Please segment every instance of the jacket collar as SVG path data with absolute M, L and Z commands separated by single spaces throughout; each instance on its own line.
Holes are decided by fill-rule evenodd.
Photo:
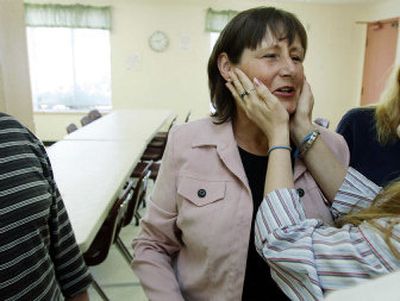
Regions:
M 249 189 L 248 181 L 246 176 L 233 132 L 232 123 L 229 121 L 222 124 L 213 124 L 211 117 L 209 120 L 208 129 L 201 130 L 193 141 L 192 147 L 215 146 L 219 156 L 229 170 Z M 302 160 L 297 158 L 294 165 L 294 179 L 295 183 L 299 177 L 305 173 L 307 169 L 305 164 Z
M 234 136 L 232 126 L 232 122 L 228 121 L 221 124 L 214 124 L 211 118 L 207 118 L 208 123 L 204 124 L 204 128 L 199 130 L 200 131 L 193 140 L 192 147 L 213 146 L 213 145 L 220 149 L 223 149 L 231 145 L 236 142 Z
M 221 124 L 214 124 L 211 118 L 209 118 L 210 123 L 208 125 L 209 129 L 205 128 L 198 133 L 197 137 L 193 140 L 192 147 L 215 146 L 217 151 L 218 155 L 227 168 L 239 179 L 248 190 L 250 193 L 250 190 L 237 145 L 233 132 L 232 123 L 228 121 Z

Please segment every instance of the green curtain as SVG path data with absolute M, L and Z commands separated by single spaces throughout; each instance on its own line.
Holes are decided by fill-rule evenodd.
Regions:
M 209 7 L 206 14 L 205 31 L 208 32 L 221 32 L 222 30 L 225 26 L 234 16 L 238 14 L 238 11 L 228 10 L 217 11 L 210 8 Z
M 80 28 L 103 29 L 111 30 L 111 7 L 101 7 L 87 6 L 78 4 L 74 5 L 44 4 L 35 4 L 25 3 L 25 22 L 27 26 L 34 27 L 59 27 Z

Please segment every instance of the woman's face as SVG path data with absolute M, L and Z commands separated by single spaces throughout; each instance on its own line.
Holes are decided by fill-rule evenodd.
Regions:
M 304 79 L 304 71 L 303 66 L 304 50 L 297 36 L 290 46 L 287 39 L 277 40 L 268 31 L 261 44 L 255 50 L 251 50 L 247 48 L 243 51 L 240 61 L 236 66 L 242 70 L 252 81 L 255 77 L 263 82 L 268 88 L 281 102 L 289 114 L 293 114 L 296 109 Z

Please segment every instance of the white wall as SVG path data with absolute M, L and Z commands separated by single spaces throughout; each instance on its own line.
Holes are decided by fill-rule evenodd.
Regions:
M 30 84 L 28 62 L 25 29 L 25 25 L 23 11 L 23 0 L 2 0 L 0 3 L 0 111 L 13 115 L 20 121 L 33 131 L 34 131 Z
M 333 129 L 343 113 L 350 108 L 358 105 L 360 96 L 364 50 L 365 26 L 356 24 L 357 21 L 388 15 L 395 9 L 399 10 L 393 1 L 378 5 L 342 5 L 299 3 L 286 3 L 278 5 L 276 1 L 247 0 L 116 0 L 96 0 L 86 1 L 80 0 L 83 4 L 112 5 L 113 27 L 111 36 L 112 90 L 113 108 L 168 108 L 174 110 L 183 119 L 189 109 L 193 111 L 192 118 L 199 118 L 207 115 L 209 107 L 206 66 L 209 54 L 209 34 L 203 31 L 206 8 L 239 10 L 262 5 L 272 5 L 281 7 L 295 13 L 306 26 L 309 36 L 309 47 L 305 63 L 306 75 L 312 86 L 316 100 L 314 117 L 322 116 L 331 120 Z M 40 138 L 53 140 L 58 139 L 65 134 L 66 118 L 44 114 L 35 114 L 35 120 Z M 167 33 L 170 38 L 170 46 L 165 53 L 154 53 L 148 46 L 148 38 L 154 30 L 161 30 Z M 182 38 L 190 38 L 190 47 L 186 50 L 181 47 Z M 58 3 L 76 3 L 71 0 L 59 0 Z M 78 120 L 78 114 L 71 119 Z

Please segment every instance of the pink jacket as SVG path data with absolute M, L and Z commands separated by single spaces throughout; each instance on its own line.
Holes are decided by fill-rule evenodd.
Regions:
M 210 118 L 188 123 L 175 127 L 171 131 L 157 182 L 149 202 L 147 212 L 141 223 L 142 230 L 133 243 L 135 258 L 132 264 L 133 269 L 139 278 L 147 296 L 151 301 L 200 300 L 241 300 L 253 208 L 252 196 L 234 137 L 231 123 L 227 122 L 221 125 L 215 125 Z M 323 201 L 322 193 L 301 160 L 296 160 L 294 171 L 296 188 L 301 188 L 304 192 L 302 199 L 308 216 L 320 218 L 327 222 L 331 221 L 330 213 Z M 349 156 L 347 145 L 342 137 L 321 127 L 321 136 L 342 163 L 348 166 Z

